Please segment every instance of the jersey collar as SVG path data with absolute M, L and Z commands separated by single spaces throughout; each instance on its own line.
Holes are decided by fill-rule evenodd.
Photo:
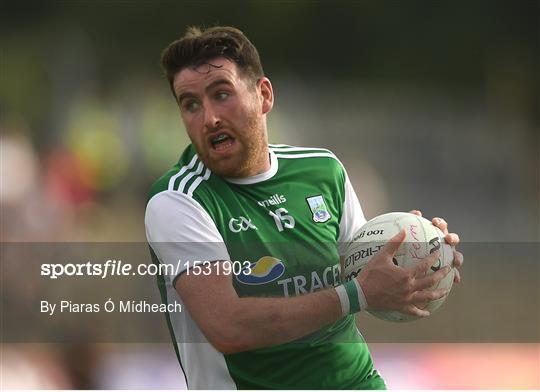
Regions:
M 271 178 L 277 173 L 278 167 L 278 162 L 277 158 L 272 150 L 269 150 L 270 160 L 270 169 L 265 172 L 250 177 L 242 178 L 225 178 L 225 180 L 231 183 L 245 185 L 249 184 L 253 184 L 265 181 Z

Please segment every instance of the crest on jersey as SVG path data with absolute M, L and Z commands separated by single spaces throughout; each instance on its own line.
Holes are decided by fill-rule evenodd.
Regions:
M 308 197 L 306 200 L 309 206 L 312 213 L 312 217 L 313 221 L 319 223 L 323 223 L 329 220 L 331 216 L 325 203 L 324 198 L 321 194 L 316 196 Z

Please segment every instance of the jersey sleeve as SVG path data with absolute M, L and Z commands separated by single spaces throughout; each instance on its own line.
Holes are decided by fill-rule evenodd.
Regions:
M 346 250 L 347 244 L 352 240 L 354 235 L 366 222 L 360 203 L 352 185 L 346 172 L 345 171 L 344 198 L 343 212 L 342 214 L 339 226 L 338 251 L 340 256 L 343 256 Z
M 230 257 L 222 237 L 212 219 L 199 203 L 187 195 L 173 191 L 165 191 L 154 195 L 147 205 L 145 219 L 146 237 L 160 263 L 169 266 L 166 271 L 172 282 L 186 270 L 194 265 L 194 261 L 206 261 L 229 260 Z

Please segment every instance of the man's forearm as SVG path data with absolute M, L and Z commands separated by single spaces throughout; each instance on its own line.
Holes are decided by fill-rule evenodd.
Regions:
M 300 338 L 338 320 L 342 317 L 340 301 L 335 289 L 331 288 L 308 294 L 287 298 L 238 297 L 232 285 L 230 277 L 216 276 L 201 276 L 197 277 L 181 277 L 176 287 L 192 316 L 210 342 L 222 353 L 232 353 L 284 343 Z
M 334 288 L 289 298 L 239 298 L 237 306 L 238 313 L 234 316 L 237 320 L 236 331 L 237 342 L 241 342 L 247 346 L 243 349 L 250 349 L 275 345 L 291 341 L 316 331 L 324 326 L 332 324 L 342 317 L 339 299 Z

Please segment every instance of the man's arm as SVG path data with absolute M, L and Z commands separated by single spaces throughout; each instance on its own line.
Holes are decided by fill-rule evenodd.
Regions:
M 210 276 L 189 274 L 185 273 L 177 279 L 175 287 L 193 318 L 208 339 L 220 352 L 227 354 L 285 343 L 299 338 L 337 321 L 342 317 L 340 302 L 335 289 L 328 289 L 305 295 L 287 298 L 271 298 L 239 297 L 233 287 L 231 276 L 222 273 L 223 269 L 216 268 L 217 261 Z
M 213 273 L 208 276 L 184 274 L 176 281 L 176 288 L 194 319 L 210 342 L 220 351 L 227 354 L 285 343 L 304 336 L 336 321 L 343 317 L 341 304 L 336 289 L 332 288 L 312 293 L 289 298 L 239 298 L 233 287 L 230 275 L 220 275 L 215 262 Z M 392 261 L 395 253 L 405 238 L 405 232 L 401 231 L 384 246 L 371 260 L 357 278 L 365 292 L 369 309 L 370 301 L 375 309 L 396 310 L 421 317 L 429 316 L 429 312 L 418 308 L 415 304 L 435 300 L 443 297 L 448 292 L 444 289 L 434 290 L 429 289 L 450 272 L 450 268 L 446 267 L 426 277 L 425 272 L 438 260 L 438 252 L 433 253 L 411 268 L 396 267 Z

